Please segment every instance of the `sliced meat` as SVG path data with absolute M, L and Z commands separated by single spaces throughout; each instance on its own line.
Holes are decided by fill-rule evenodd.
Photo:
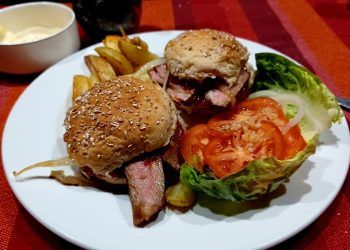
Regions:
M 161 157 L 163 161 L 167 162 L 170 166 L 176 170 L 180 170 L 180 160 L 181 154 L 180 149 L 184 134 L 184 131 L 181 125 L 178 123 L 175 131 L 174 134 L 171 139 L 170 143 L 167 145 L 165 150 Z
M 164 180 L 164 176 L 162 162 L 160 157 L 155 156 L 129 164 L 125 169 L 125 173 L 127 178 L 128 183 L 129 193 L 131 201 L 133 213 L 133 221 L 134 225 L 138 225 L 142 224 L 147 221 L 162 208 L 164 201 L 164 193 L 165 189 Z
M 226 107 L 229 103 L 233 102 L 234 104 L 235 100 L 235 97 L 243 87 L 248 81 L 250 76 L 249 72 L 246 71 L 246 69 L 242 69 L 238 77 L 235 85 L 231 87 L 225 86 L 227 85 L 222 85 L 217 89 L 212 89 L 205 93 L 205 99 L 215 106 Z
M 165 77 L 166 77 L 167 72 L 167 68 L 166 64 L 161 64 L 157 66 L 148 71 L 148 73 L 151 79 L 155 82 L 161 85 L 163 85 Z
M 167 88 L 167 92 L 170 96 L 172 100 L 178 103 L 186 102 L 187 101 L 193 96 L 196 91 L 196 89 L 188 86 L 177 84 L 178 83 L 169 82 Z
M 185 102 L 195 93 L 196 89 L 188 86 L 186 86 L 180 83 L 178 79 L 169 76 L 168 81 L 167 86 L 166 86 L 168 94 L 169 94 L 172 100 L 178 103 Z M 148 71 L 149 75 L 152 80 L 160 85 L 163 85 L 167 77 L 167 68 L 166 64 L 162 64 L 155 67 Z
M 225 107 L 231 102 L 231 100 L 227 93 L 225 93 L 225 91 L 218 89 L 213 89 L 206 92 L 205 97 L 206 100 L 210 102 L 214 105 L 218 106 Z
M 232 95 L 236 96 L 239 91 L 240 91 L 247 81 L 249 81 L 250 75 L 250 74 L 246 69 L 242 69 L 237 79 L 236 84 L 229 89 L 228 90 Z

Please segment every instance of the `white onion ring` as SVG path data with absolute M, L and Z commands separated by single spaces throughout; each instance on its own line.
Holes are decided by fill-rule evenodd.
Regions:
M 291 128 L 298 124 L 305 114 L 305 111 L 304 102 L 299 96 L 290 94 L 284 94 L 282 95 L 271 97 L 278 102 L 283 106 L 290 104 L 297 106 L 298 110 L 296 115 L 284 126 L 280 129 L 283 135 L 289 131 L 290 127 Z
M 295 115 L 293 119 L 289 120 L 289 122 L 284 126 L 280 128 L 280 129 L 283 135 L 284 134 L 288 132 L 288 130 L 298 124 L 305 114 L 305 104 L 303 100 L 298 95 L 294 94 L 280 94 L 272 90 L 262 90 L 264 91 L 259 91 L 254 93 L 249 96 L 249 99 L 260 97 L 268 97 L 273 99 L 283 106 L 285 106 L 289 104 L 297 106 L 298 110 L 296 115 Z

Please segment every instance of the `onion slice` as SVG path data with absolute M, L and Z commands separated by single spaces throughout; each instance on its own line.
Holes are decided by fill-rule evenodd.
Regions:
M 15 171 L 14 170 L 13 175 L 16 177 L 27 171 L 31 170 L 35 168 L 44 167 L 53 168 L 51 167 L 64 166 L 70 166 L 74 165 L 74 163 L 70 158 L 66 157 L 63 158 L 54 160 L 45 161 L 34 164 L 24 168 L 17 172 Z
M 272 98 L 278 102 L 283 106 L 285 106 L 289 104 L 297 106 L 298 110 L 296 115 L 284 126 L 280 129 L 282 133 L 283 134 L 287 133 L 290 129 L 298 124 L 304 116 L 305 114 L 305 109 L 304 102 L 299 96 L 290 94 L 285 94 L 273 97 Z
M 305 104 L 302 98 L 301 99 L 298 95 L 292 94 L 280 94 L 274 91 L 270 90 L 262 90 L 264 91 L 259 91 L 254 93 L 249 96 L 249 99 L 260 97 L 268 97 L 273 99 L 283 106 L 289 105 L 293 105 L 297 107 L 298 109 L 297 114 L 284 126 L 280 128 L 280 129 L 283 135 L 284 134 L 288 132 L 288 130 L 297 125 L 304 116 L 305 114 Z

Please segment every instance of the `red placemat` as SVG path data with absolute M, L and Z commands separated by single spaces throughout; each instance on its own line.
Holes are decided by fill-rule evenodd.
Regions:
M 335 94 L 350 97 L 350 12 L 346 0 L 218 0 L 214 1 L 206 0 L 143 0 L 142 5 L 142 13 L 140 31 L 205 28 L 213 28 L 229 32 L 235 35 L 261 43 L 276 49 L 288 55 L 301 63 L 317 74 Z M 0 161 L 0 249 L 63 249 L 75 247 L 52 233 L 35 220 L 17 201 L 7 183 L 2 166 L 2 161 Z M 350 249 L 350 203 L 349 199 L 350 189 L 350 184 L 347 179 L 344 185 L 336 199 L 326 211 L 310 226 L 292 238 L 274 248 L 278 249 L 292 248 L 299 249 Z M 27 86 L 36 76 L 12 76 L 0 73 L 0 138 L 2 138 L 3 129 L 9 112 L 17 99 Z M 346 112 L 346 117 L 349 122 L 350 113 Z

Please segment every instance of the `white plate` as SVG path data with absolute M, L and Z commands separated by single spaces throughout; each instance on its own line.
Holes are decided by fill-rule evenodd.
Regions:
M 326 209 L 336 196 L 345 179 L 349 164 L 349 131 L 345 118 L 341 125 L 334 125 L 331 130 L 323 134 L 316 154 L 309 158 L 286 185 L 286 194 L 275 194 L 272 199 L 249 204 L 250 210 L 239 206 L 235 209 L 232 204 L 221 202 L 214 206 L 202 199 L 200 205 L 185 213 L 167 209 L 159 214 L 157 219 L 144 228 L 133 227 L 131 206 L 127 195 L 116 195 L 91 188 L 73 187 L 64 186 L 53 180 L 45 178 L 32 178 L 17 182 L 11 173 L 33 163 L 65 156 L 66 152 L 62 137 L 64 132 L 63 121 L 70 103 L 73 74 L 89 74 L 82 56 L 93 53 L 94 45 L 69 57 L 45 71 L 29 86 L 16 103 L 7 121 L 3 136 L 2 148 L 4 166 L 7 178 L 15 194 L 23 206 L 40 222 L 59 236 L 82 247 L 98 249 L 202 249 L 246 249 L 268 247 L 276 244 L 294 235 L 312 222 Z M 180 33 L 177 31 L 140 34 L 141 38 L 148 42 L 151 51 L 161 55 L 167 41 Z M 255 64 L 253 55 L 258 52 L 277 52 L 270 48 L 250 41 L 239 39 L 243 44 L 247 46 L 251 54 L 250 62 Z M 36 169 L 24 176 L 48 176 L 49 169 Z M 221 206 L 221 212 L 217 211 L 217 206 Z M 213 213 L 209 208 L 218 213 Z

